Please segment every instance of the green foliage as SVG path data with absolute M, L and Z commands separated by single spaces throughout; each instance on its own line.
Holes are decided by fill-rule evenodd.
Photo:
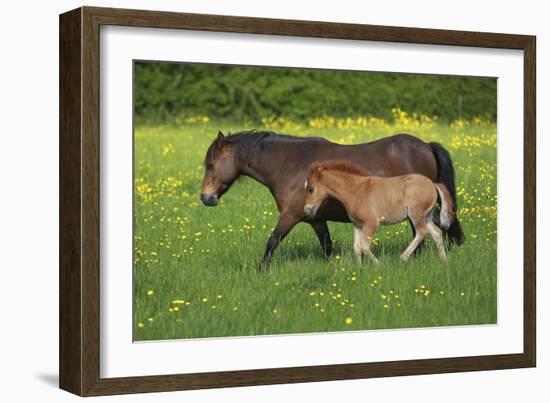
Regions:
M 269 67 L 248 67 L 215 65 L 135 62 L 135 114 L 138 123 L 168 123 L 176 118 L 198 115 L 205 115 L 215 119 L 258 122 L 264 117 L 281 117 L 301 121 L 314 117 L 326 115 L 337 117 L 360 116 L 374 116 L 388 119 L 392 108 L 399 108 L 408 112 L 438 117 L 443 121 L 449 122 L 459 118 L 471 119 L 476 116 L 496 121 L 496 79 L 486 78 L 386 73 Z

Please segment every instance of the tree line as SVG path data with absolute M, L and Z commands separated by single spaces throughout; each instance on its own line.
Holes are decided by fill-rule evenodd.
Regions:
M 338 117 L 374 116 L 391 120 L 391 109 L 397 107 L 409 113 L 425 114 L 438 117 L 441 121 L 448 122 L 460 118 L 470 119 L 474 116 L 496 121 L 496 78 L 489 78 L 328 70 L 274 67 L 259 67 L 194 64 L 135 62 L 134 67 L 134 103 L 136 122 L 141 123 L 167 123 L 179 117 L 205 115 L 212 119 L 223 119 L 258 122 L 265 117 L 281 117 L 301 121 L 314 117 L 327 115 Z

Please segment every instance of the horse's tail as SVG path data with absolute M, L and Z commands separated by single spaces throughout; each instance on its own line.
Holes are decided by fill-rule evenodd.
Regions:
M 440 221 L 440 225 L 442 229 L 446 230 L 449 228 L 455 217 L 453 210 L 453 203 L 451 195 L 446 186 L 442 183 L 436 183 L 435 186 L 440 198 L 441 202 Z
M 455 179 L 455 174 L 451 157 L 448 151 L 440 144 L 432 141 L 430 144 L 437 166 L 436 182 L 444 184 L 451 198 L 454 211 L 457 211 L 458 207 L 456 198 Z M 458 244 L 463 244 L 465 237 L 459 223 L 458 219 L 455 218 L 450 224 L 449 228 L 445 232 L 451 242 Z

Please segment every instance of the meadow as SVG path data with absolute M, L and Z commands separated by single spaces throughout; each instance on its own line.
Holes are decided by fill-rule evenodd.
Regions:
M 457 120 L 445 125 L 426 115 L 411 115 L 394 108 L 391 119 L 359 117 L 339 118 L 323 116 L 302 122 L 271 118 L 263 119 L 261 125 L 210 120 L 206 115 L 177 119 L 167 125 L 140 125 L 135 128 L 134 174 L 134 341 L 150 340 L 421 327 L 486 324 L 497 323 L 497 281 L 496 248 L 497 237 L 496 124 L 483 119 Z M 431 239 L 427 240 L 423 253 L 403 264 L 398 257 L 412 239 L 410 227 L 405 223 L 381 228 L 373 242 L 373 251 L 381 262 L 376 267 L 366 260 L 358 267 L 352 249 L 352 228 L 350 224 L 328 223 L 335 248 L 334 256 L 326 261 L 311 226 L 301 223 L 295 227 L 276 251 L 269 272 L 258 272 L 257 268 L 267 240 L 277 220 L 278 212 L 272 196 L 264 186 L 248 178 L 240 178 L 214 208 L 207 208 L 199 201 L 199 190 L 204 173 L 203 160 L 207 148 L 219 131 L 236 132 L 253 128 L 303 136 L 317 135 L 342 144 L 366 142 L 400 132 L 408 132 L 426 141 L 438 141 L 450 151 L 455 164 L 459 216 L 466 238 L 465 244 L 451 249 L 447 263 L 440 260 Z

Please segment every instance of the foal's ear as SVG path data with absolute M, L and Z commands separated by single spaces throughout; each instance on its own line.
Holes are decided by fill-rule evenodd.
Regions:
M 323 172 L 323 167 L 321 166 L 317 166 L 312 173 L 315 178 L 319 179 L 321 176 L 322 170 Z

